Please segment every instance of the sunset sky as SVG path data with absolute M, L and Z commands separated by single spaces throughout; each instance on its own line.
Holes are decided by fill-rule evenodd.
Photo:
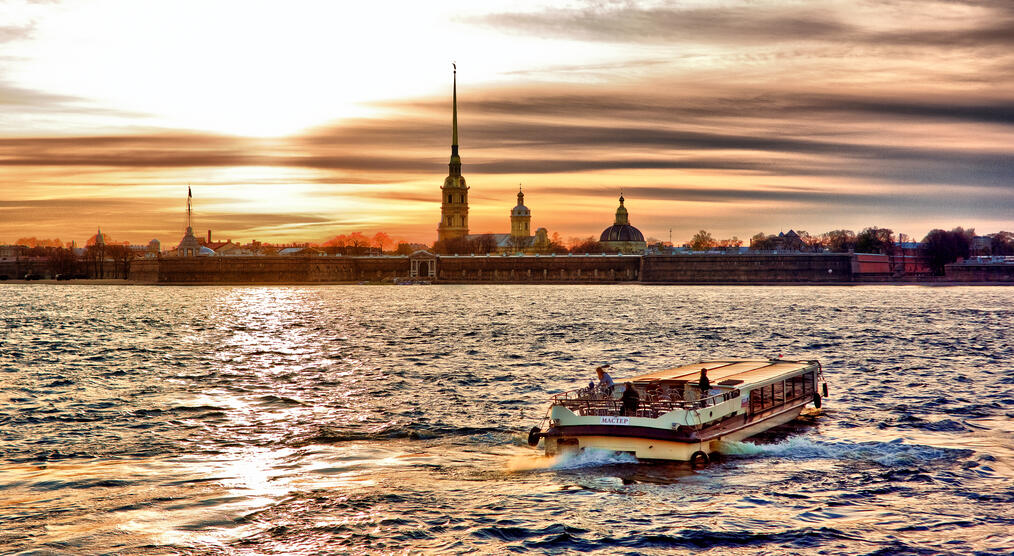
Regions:
M 571 2 L 191 2 L 177 1 L 0 2 L 0 244 L 28 236 L 83 242 L 99 227 L 114 239 L 175 245 L 182 233 L 188 183 L 193 188 L 196 232 L 212 229 L 217 239 L 318 242 L 340 233 L 384 231 L 397 238 L 431 244 L 436 238 L 441 184 L 447 173 L 450 138 L 451 61 L 457 61 L 462 172 L 470 186 L 470 231 L 506 233 L 519 182 L 523 183 L 534 226 L 569 237 L 597 236 L 612 220 L 621 188 L 633 223 L 649 237 L 683 243 L 702 227 L 718 238 L 801 229 L 813 233 L 878 225 L 919 238 L 932 228 L 973 227 L 981 234 L 1014 229 L 1014 2 L 1006 0 Z

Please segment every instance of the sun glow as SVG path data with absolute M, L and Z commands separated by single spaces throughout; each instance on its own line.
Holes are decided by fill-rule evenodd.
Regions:
M 9 78 L 27 88 L 70 94 L 100 105 L 117 107 L 105 116 L 124 116 L 134 125 L 142 121 L 150 125 L 252 136 L 281 136 L 340 119 L 379 115 L 377 103 L 393 99 L 446 93 L 451 60 L 458 60 L 472 83 L 499 79 L 498 75 L 521 66 L 523 59 L 547 59 L 533 43 L 520 46 L 509 37 L 481 31 L 462 22 L 469 9 L 442 10 L 427 4 L 398 3 L 396 18 L 386 3 L 332 3 L 186 2 L 144 3 L 116 0 L 73 4 L 54 9 L 34 31 L 34 40 L 13 50 L 33 62 L 10 67 Z M 112 21 L 129 21 L 130 25 L 111 25 Z
M 100 225 L 117 237 L 137 241 L 178 236 L 185 185 L 194 184 L 201 225 L 227 237 L 304 242 L 355 232 L 384 232 L 422 243 L 434 240 L 439 186 L 446 174 L 452 60 L 457 62 L 463 172 L 471 185 L 470 230 L 503 232 L 519 181 L 529 193 L 534 225 L 567 237 L 595 235 L 611 221 L 619 188 L 627 190 L 632 222 L 649 237 L 687 238 L 700 229 L 740 238 L 790 227 L 811 232 L 883 224 L 912 235 L 960 225 L 988 232 L 1009 227 L 1010 125 L 1009 48 L 994 26 L 1006 12 L 1000 7 L 956 7 L 937 2 L 899 27 L 896 9 L 875 4 L 846 10 L 835 0 L 801 14 L 798 2 L 772 1 L 603 3 L 495 0 L 479 3 L 170 1 L 84 0 L 77 2 L 0 2 L 0 159 L 7 185 L 0 200 L 0 243 L 30 236 L 84 239 Z

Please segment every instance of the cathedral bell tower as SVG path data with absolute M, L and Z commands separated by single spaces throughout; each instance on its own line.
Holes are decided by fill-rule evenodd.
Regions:
M 441 209 L 441 220 L 438 226 L 438 241 L 442 241 L 466 236 L 468 232 L 468 188 L 464 179 L 461 174 L 461 162 L 458 152 L 458 142 L 456 96 L 456 65 L 452 63 L 454 67 L 452 105 L 452 137 L 451 154 L 449 166 L 449 174 L 445 179 L 441 191 L 442 196 Z
M 524 194 L 519 187 L 519 191 L 517 195 L 517 205 L 511 211 L 510 219 L 511 221 L 511 236 L 514 238 L 527 238 L 531 235 L 530 230 L 531 212 L 524 204 Z

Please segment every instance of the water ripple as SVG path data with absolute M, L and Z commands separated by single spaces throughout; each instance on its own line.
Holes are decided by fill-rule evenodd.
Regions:
M 815 287 L 494 286 L 210 288 L 0 285 L 0 397 L 0 546 L 11 552 L 136 553 L 509 552 L 695 553 L 702 550 L 772 553 L 929 554 L 1013 552 L 1014 454 L 1014 341 L 1014 292 L 1011 288 Z M 832 392 L 823 409 L 747 442 L 728 443 L 713 465 L 699 470 L 680 463 L 639 463 L 628 456 L 592 452 L 550 460 L 527 448 L 523 434 L 545 414 L 547 396 L 586 383 L 595 365 L 610 362 L 619 377 L 692 359 L 779 355 L 822 360 Z

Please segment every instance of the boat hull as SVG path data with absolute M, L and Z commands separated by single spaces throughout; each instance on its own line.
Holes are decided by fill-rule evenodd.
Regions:
M 694 438 L 676 438 L 676 435 L 663 429 L 653 429 L 653 433 L 633 429 L 628 432 L 616 427 L 554 427 L 545 436 L 545 452 L 550 456 L 589 449 L 605 450 L 631 454 L 640 459 L 690 461 L 696 452 L 702 452 L 709 455 L 719 449 L 720 442 L 741 441 L 793 420 L 800 415 L 805 405 L 798 405 L 756 421 L 737 426 L 703 430 Z

